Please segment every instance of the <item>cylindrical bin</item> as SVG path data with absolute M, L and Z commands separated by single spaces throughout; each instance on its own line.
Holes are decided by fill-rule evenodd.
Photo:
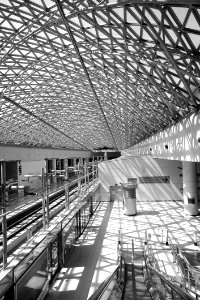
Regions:
M 121 183 L 121 185 L 123 189 L 123 195 L 124 213 L 126 215 L 135 215 L 137 214 L 136 203 L 136 192 L 137 184 L 135 184 L 130 182 L 128 183 Z

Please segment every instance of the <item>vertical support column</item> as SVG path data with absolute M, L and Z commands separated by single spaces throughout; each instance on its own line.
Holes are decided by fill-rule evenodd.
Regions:
M 96 172 L 95 177 L 98 178 L 98 165 L 99 161 L 97 159 L 96 164 L 96 170 L 95 174 Z
M 69 175 L 68 162 L 68 158 L 65 158 L 64 162 L 65 176 L 65 181 L 68 181 L 69 179 Z
M 46 210 L 45 205 L 46 207 L 45 202 L 45 177 L 44 168 L 42 168 L 42 196 L 43 196 L 42 200 L 42 204 L 43 218 L 43 230 L 47 229 L 46 228 Z
M 76 158 L 73 158 L 73 167 L 76 167 Z
M 87 179 L 87 189 L 89 190 L 90 185 L 89 172 L 89 158 L 86 158 L 86 165 Z
M 65 177 L 65 159 L 60 159 L 60 166 L 61 174 L 60 172 L 61 176 L 62 174 L 61 181 L 63 184 L 64 180 L 63 174 Z
M 79 184 L 78 182 L 79 186 L 79 195 L 82 196 L 82 188 L 81 179 L 84 175 L 84 170 L 83 159 L 81 156 L 79 159 Z
M 84 166 L 84 182 L 85 184 L 84 191 L 86 194 L 87 188 L 87 166 L 86 161 L 85 159 Z
M 185 214 L 190 215 L 198 215 L 198 203 L 197 184 L 197 166 L 196 162 L 184 162 L 182 163 L 183 167 L 183 192 L 184 210 Z
M 94 157 L 93 155 L 92 162 L 92 173 L 93 183 L 93 187 L 95 184 L 95 169 L 94 162 L 95 164 Z
M 57 159 L 57 165 L 56 169 L 58 170 L 57 175 L 60 175 L 61 173 L 61 159 Z M 58 176 L 57 178 L 57 182 L 59 185 L 60 187 L 61 181 L 61 177 Z
M 2 217 L 2 225 L 3 243 L 3 267 L 5 268 L 7 264 L 7 227 L 6 210 L 6 172 L 6 162 L 2 160 L 0 161 L 1 167 L 1 193 Z
M 81 160 L 79 157 L 78 166 L 77 174 L 78 180 L 78 194 L 80 197 L 81 191 Z
M 57 182 L 57 177 L 55 176 L 56 174 L 56 159 L 54 159 L 56 158 L 52 159 L 52 163 L 53 177 L 53 183 L 56 184 Z
M 65 176 L 65 209 L 68 210 L 69 208 L 69 172 L 68 165 L 69 167 L 69 162 L 68 158 L 65 158 L 64 162 Z
M 61 159 L 57 159 L 57 170 L 61 170 Z
M 104 160 L 107 161 L 107 151 L 104 151 Z
M 69 183 L 66 183 L 65 186 L 65 209 L 68 210 L 69 208 L 70 203 L 69 202 Z
M 83 165 L 83 158 L 81 156 L 79 159 L 79 164 L 81 168 Z

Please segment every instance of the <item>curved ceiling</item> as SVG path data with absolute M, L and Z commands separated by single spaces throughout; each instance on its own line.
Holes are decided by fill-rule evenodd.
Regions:
M 65 0 L 0 0 L 0 144 L 13 144 L 40 147 L 76 149 L 93 149 L 106 147 L 120 150 L 131 146 L 172 124 L 192 112 L 199 110 L 200 96 L 200 1 L 169 1 L 139 1 Z

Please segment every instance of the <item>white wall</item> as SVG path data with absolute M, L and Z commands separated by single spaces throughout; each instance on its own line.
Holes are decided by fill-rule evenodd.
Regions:
M 170 183 L 139 183 L 138 188 L 136 192 L 138 200 L 182 200 L 182 194 L 181 190 L 182 186 L 182 177 L 179 175 L 181 174 L 182 162 L 176 161 L 172 161 L 160 159 L 155 159 L 150 156 L 136 157 L 122 157 L 112 160 L 108 161 L 104 161 L 99 164 L 99 177 L 101 188 L 101 197 L 102 201 L 109 201 L 110 197 L 109 192 L 109 188 L 115 184 L 119 185 L 128 181 L 128 178 L 135 177 L 170 176 Z
M 200 138 L 200 113 L 196 113 L 189 116 L 180 122 L 164 130 L 146 140 L 131 147 L 122 153 L 124 155 L 129 155 L 150 154 L 155 157 L 173 160 L 191 161 L 200 162 L 200 142 L 198 142 L 198 138 Z M 165 149 L 165 145 L 168 145 L 168 149 Z M 152 149 L 150 152 L 150 148 Z

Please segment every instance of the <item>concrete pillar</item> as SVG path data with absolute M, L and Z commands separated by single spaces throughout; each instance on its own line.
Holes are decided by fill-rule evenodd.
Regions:
M 69 179 L 69 175 L 68 162 L 68 158 L 65 158 L 64 162 L 65 176 L 65 180 L 68 181 Z
M 45 188 L 46 204 L 46 211 L 47 225 L 49 226 L 50 217 L 49 212 L 49 183 L 48 168 L 48 159 L 45 159 L 45 166 L 44 175 L 45 179 L 44 177 Z
M 105 151 L 104 154 L 104 160 L 107 161 L 107 151 Z
M 75 168 L 76 164 L 76 158 L 73 158 L 73 165 Z
M 61 159 L 57 159 L 57 170 L 61 170 Z
M 79 165 L 82 166 L 83 166 L 83 158 L 81 157 L 79 157 Z
M 57 183 L 57 180 L 55 174 L 56 176 L 56 170 L 55 172 L 56 168 L 56 159 L 52 159 L 52 163 L 53 177 L 52 179 L 53 183 Z
M 57 171 L 60 171 L 61 169 L 61 159 L 57 159 Z M 58 174 L 57 179 L 57 183 L 60 185 L 62 181 L 61 177 L 60 176 L 61 172 L 57 172 L 57 176 Z
M 185 214 L 190 215 L 198 215 L 198 203 L 197 184 L 197 166 L 196 162 L 183 162 L 183 192 L 184 210 Z

